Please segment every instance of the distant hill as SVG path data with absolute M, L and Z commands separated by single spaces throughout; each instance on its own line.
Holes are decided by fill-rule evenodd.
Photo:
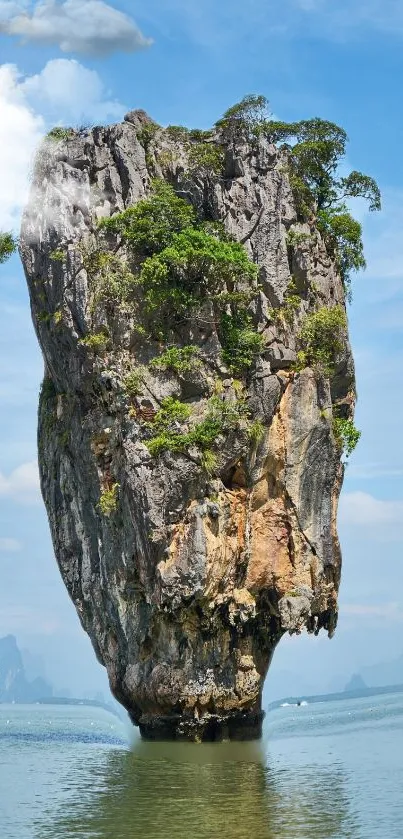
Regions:
M 116 702 L 108 702 L 86 699 L 59 697 L 50 697 L 39 700 L 39 704 L 44 705 L 80 706 L 89 707 L 102 708 L 115 716 L 125 721 L 128 717 L 127 712 Z
M 342 701 L 350 699 L 354 699 L 399 693 L 403 693 L 403 684 L 396 685 L 368 688 L 357 690 L 345 691 L 336 693 L 313 695 L 300 695 L 297 697 L 289 697 L 273 702 L 268 705 L 266 710 L 270 711 L 285 705 L 296 705 L 305 702 L 308 704 L 332 702 L 333 701 Z
M 366 690 L 368 686 L 360 674 L 354 674 L 349 681 L 346 686 L 344 690 L 346 692 L 350 692 Z
M 360 673 L 366 684 L 376 687 L 378 686 L 403 683 L 403 654 L 397 658 L 389 661 L 381 662 L 377 664 L 360 668 Z
M 8 703 L 12 702 L 21 703 L 28 703 L 35 702 L 43 698 L 51 697 L 53 692 L 51 685 L 42 677 L 38 677 L 31 681 L 27 679 L 21 653 L 18 647 L 16 639 L 13 635 L 8 635 L 0 639 L 0 703 Z

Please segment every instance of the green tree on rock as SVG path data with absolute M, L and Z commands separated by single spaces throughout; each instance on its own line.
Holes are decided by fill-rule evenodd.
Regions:
M 0 232 L 0 265 L 7 261 L 16 250 L 17 248 L 17 244 L 14 238 L 11 233 Z

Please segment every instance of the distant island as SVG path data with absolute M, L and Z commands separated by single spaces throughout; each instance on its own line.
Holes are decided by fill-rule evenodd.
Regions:
M 61 697 L 49 697 L 40 699 L 37 704 L 45 705 L 80 706 L 101 708 L 121 719 L 125 719 L 126 715 L 124 709 L 120 707 L 117 703 L 115 704 L 96 700 Z
M 304 703 L 311 704 L 362 698 L 403 692 L 403 684 L 380 687 L 367 687 L 354 690 L 347 690 L 340 692 L 326 694 L 310 695 L 304 695 L 288 697 L 271 702 L 267 707 L 267 711 L 271 711 L 284 705 L 295 705 Z
M 117 703 L 104 701 L 102 697 L 98 699 L 82 698 L 73 698 L 69 696 L 54 695 L 53 686 L 43 678 L 39 676 L 31 680 L 27 678 L 22 654 L 18 646 L 17 639 L 11 634 L 0 639 L 0 704 L 36 704 L 81 706 L 101 708 L 124 720 L 125 712 Z
M 53 688 L 43 677 L 37 677 L 31 681 L 27 679 L 23 662 L 22 655 L 18 647 L 16 638 L 12 635 L 8 635 L 0 639 L 0 703 L 29 703 L 36 702 L 41 699 L 51 698 L 53 694 Z

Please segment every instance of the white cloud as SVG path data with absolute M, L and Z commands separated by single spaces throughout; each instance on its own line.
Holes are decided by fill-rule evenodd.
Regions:
M 340 613 L 346 615 L 362 618 L 378 618 L 385 620 L 396 622 L 403 622 L 403 612 L 400 606 L 397 602 L 389 602 L 391 603 L 375 604 L 371 605 L 363 604 L 345 604 L 340 607 Z
M 5 553 L 14 553 L 18 552 L 23 548 L 20 542 L 13 538 L 0 537 L 0 552 Z
M 101 79 L 96 71 L 88 69 L 75 60 L 61 59 L 55 59 L 48 62 L 41 72 L 24 80 L 21 85 L 21 90 L 29 102 L 33 102 L 41 113 L 51 118 L 58 114 L 63 114 L 63 120 L 74 125 L 81 121 L 94 122 L 104 122 L 111 119 L 120 120 L 123 116 L 125 107 L 115 100 L 110 100 Z
M 40 73 L 30 77 L 23 77 L 15 65 L 0 65 L 0 178 L 1 190 L 0 213 L 0 230 L 18 228 L 21 210 L 27 199 L 29 176 L 35 149 L 46 130 L 54 124 L 61 122 L 68 125 L 80 123 L 103 122 L 122 118 L 125 106 L 109 98 L 97 73 L 86 68 L 75 60 L 57 59 L 48 62 Z
M 28 175 L 34 150 L 37 145 L 44 130 L 44 122 L 41 116 L 34 112 L 26 100 L 21 87 L 19 74 L 16 67 L 9 65 L 2 65 L 0 69 L 0 178 L 1 190 L 0 213 L 0 229 L 13 228 L 17 222 L 21 207 L 27 198 L 28 184 Z
M 383 525 L 397 527 L 403 526 L 403 501 L 386 501 L 377 499 L 365 492 L 358 491 L 343 494 L 340 503 L 340 519 L 343 523 L 361 526 L 368 528 L 376 528 Z
M 395 463 L 393 467 L 384 462 L 365 462 L 361 464 L 351 463 L 349 466 L 348 476 L 356 479 L 369 480 L 384 478 L 390 479 L 403 477 L 403 465 L 399 466 L 399 462 Z
M 0 496 L 8 497 L 22 504 L 30 504 L 40 502 L 40 487 L 38 467 L 36 460 L 19 465 L 10 475 L 6 476 L 0 472 Z
M 60 3 L 55 0 L 43 0 L 35 4 L 31 12 L 25 10 L 27 4 L 1 3 L 0 10 L 3 14 L 0 23 L 0 31 L 8 35 L 21 37 L 24 42 L 30 42 L 42 45 L 58 45 L 63 52 L 74 52 L 87 55 L 104 56 L 116 51 L 133 52 L 149 46 L 152 42 L 143 36 L 132 18 L 101 0 L 66 0 Z

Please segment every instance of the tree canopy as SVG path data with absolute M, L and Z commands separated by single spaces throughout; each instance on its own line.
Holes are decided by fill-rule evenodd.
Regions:
M 0 232 L 0 264 L 6 262 L 17 249 L 17 244 L 14 238 L 11 233 Z
M 314 220 L 324 239 L 329 252 L 334 258 L 348 293 L 351 272 L 365 268 L 361 226 L 353 217 L 346 203 L 349 199 L 361 198 L 367 201 L 369 212 L 381 210 L 381 197 L 379 188 L 373 177 L 354 170 L 346 176 L 341 175 L 341 164 L 345 156 L 348 139 L 346 131 L 336 124 L 318 117 L 291 123 L 272 119 L 267 98 L 260 95 L 249 95 L 227 110 L 221 120 L 216 123 L 216 129 L 226 141 L 255 143 L 262 135 L 271 143 L 284 145 L 285 157 L 300 221 Z

